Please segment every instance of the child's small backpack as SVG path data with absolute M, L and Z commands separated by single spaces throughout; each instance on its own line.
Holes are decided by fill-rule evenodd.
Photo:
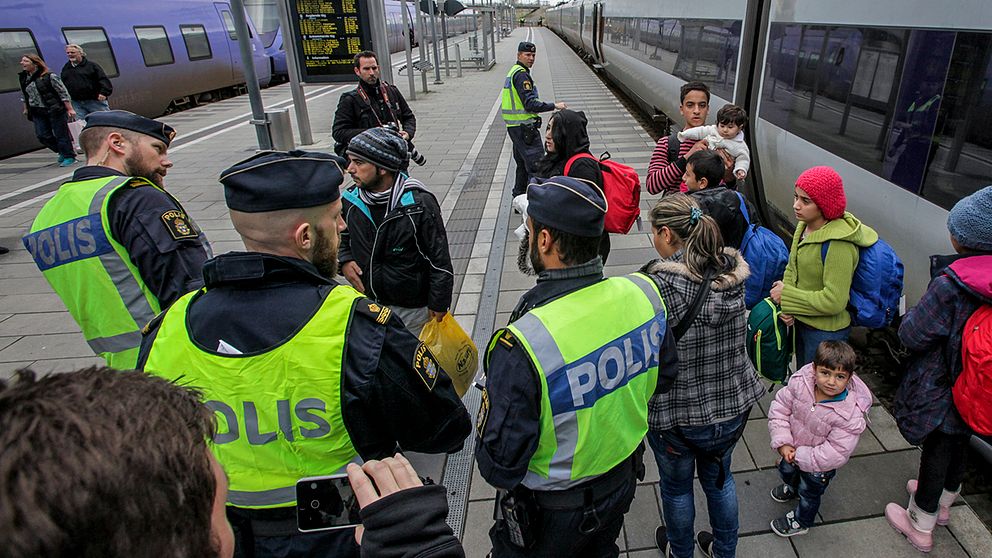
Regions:
M 848 309 L 851 315 L 852 325 L 876 329 L 889 325 L 898 313 L 903 289 L 904 266 L 894 250 L 880 237 L 874 244 L 868 247 L 859 247 L 859 260 L 853 276 L 849 297 Z M 830 241 L 821 244 L 821 260 L 825 261 Z
M 751 222 L 743 195 L 737 193 L 740 200 L 740 210 L 748 224 L 747 230 L 742 239 L 740 250 L 742 256 L 750 267 L 750 274 L 745 282 L 745 305 L 750 310 L 766 297 L 774 282 L 782 278 L 789 258 L 789 251 L 782 239 L 770 230 Z
M 963 419 L 974 431 L 982 435 L 992 435 L 992 369 L 992 306 L 986 304 L 981 306 L 969 317 L 963 330 L 962 347 L 962 362 L 963 368 L 951 389 L 955 406 Z
M 748 335 L 746 349 L 749 358 L 759 373 L 764 377 L 774 382 L 782 383 L 787 379 L 794 349 L 794 328 L 786 326 L 780 319 L 781 309 L 769 298 L 765 298 L 750 311 L 747 324 Z
M 603 187 L 608 209 L 605 217 L 604 230 L 610 233 L 627 234 L 640 215 L 640 202 L 641 186 L 638 174 L 632 167 L 610 160 L 610 152 L 604 152 L 599 159 L 588 153 L 579 153 L 571 157 L 567 162 L 563 171 L 566 176 L 575 160 L 582 158 L 588 158 L 599 161 L 604 178 Z

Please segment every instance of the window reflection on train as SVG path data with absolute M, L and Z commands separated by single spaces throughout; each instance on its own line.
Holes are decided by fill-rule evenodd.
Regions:
M 688 81 L 701 81 L 708 84 L 713 93 L 725 99 L 732 99 L 737 68 L 738 52 L 741 33 L 741 22 L 737 20 L 717 20 L 652 18 L 606 17 L 604 39 L 613 46 L 667 73 Z
M 766 71 L 760 107 L 761 117 L 947 209 L 962 197 L 990 183 L 992 171 L 992 34 L 984 33 L 783 24 L 771 24 Z

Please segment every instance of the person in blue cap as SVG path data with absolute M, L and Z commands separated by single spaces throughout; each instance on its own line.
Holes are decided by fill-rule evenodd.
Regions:
M 90 347 L 113 367 L 121 369 L 134 368 L 141 337 L 140 331 L 151 319 L 185 293 L 202 285 L 201 270 L 204 262 L 212 255 L 208 240 L 177 199 L 165 190 L 165 178 L 172 164 L 167 151 L 177 132 L 166 124 L 124 110 L 93 112 L 79 138 L 88 160 L 41 210 L 24 239 L 25 247 L 79 325 Z
M 236 533 L 237 556 L 272 557 L 357 556 L 353 530 L 299 533 L 296 524 L 296 481 L 301 478 L 344 472 L 349 463 L 388 457 L 401 450 L 434 453 L 457 452 L 472 429 L 469 416 L 446 374 L 426 346 L 407 330 L 390 307 L 371 301 L 350 286 L 335 282 L 342 220 L 340 192 L 344 160 L 334 155 L 307 151 L 264 152 L 234 165 L 220 174 L 231 219 L 247 250 L 220 255 L 204 264 L 204 288 L 183 296 L 149 326 L 138 363 L 145 372 L 199 387 L 220 424 L 212 449 L 229 476 L 228 515 Z
M 534 64 L 536 56 L 536 47 L 532 42 L 519 42 L 516 62 L 507 73 L 502 90 L 501 105 L 502 115 L 513 146 L 513 155 L 516 166 L 516 172 L 512 195 L 516 197 L 525 193 L 529 179 L 536 176 L 536 164 L 544 154 L 543 144 L 540 140 L 541 136 L 541 118 L 538 113 L 567 108 L 564 102 L 551 103 L 540 101 L 530 70 Z
M 476 459 L 481 475 L 497 489 L 496 522 L 490 531 L 494 558 L 534 556 L 618 557 L 617 538 L 634 495 L 636 480 L 643 477 L 643 439 L 647 431 L 648 401 L 653 394 L 671 390 L 677 371 L 675 343 L 667 324 L 665 307 L 654 279 L 641 273 L 605 279 L 598 251 L 607 205 L 602 193 L 592 182 L 560 176 L 530 184 L 527 193 L 527 258 L 537 275 L 537 285 L 523 295 L 510 317 L 510 324 L 493 335 L 484 360 L 486 380 L 477 421 Z

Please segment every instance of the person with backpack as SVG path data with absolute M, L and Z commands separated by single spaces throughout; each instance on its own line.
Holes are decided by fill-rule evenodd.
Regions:
M 826 340 L 847 340 L 852 322 L 851 314 L 847 310 L 853 278 L 859 260 L 860 248 L 870 247 L 878 241 L 878 234 L 846 210 L 846 198 L 841 176 L 831 167 L 819 166 L 805 170 L 796 180 L 793 209 L 799 222 L 795 231 L 783 279 L 774 283 L 769 297 L 781 307 L 782 318 L 786 325 L 795 325 L 795 350 L 797 366 L 802 366 L 812 361 L 819 343 Z
M 36 136 L 39 142 L 45 147 L 58 154 L 59 167 L 65 167 L 77 163 L 67 122 L 76 119 L 76 114 L 71 102 L 70 96 L 59 75 L 51 72 L 43 60 L 36 54 L 25 54 L 20 60 L 21 71 L 18 76 L 24 105 L 23 114 L 34 123 Z
M 992 187 L 988 186 L 957 202 L 948 215 L 947 226 L 955 255 L 930 257 L 932 280 L 918 304 L 906 313 L 898 330 L 900 340 L 911 353 L 906 371 L 896 392 L 893 414 L 901 433 L 910 444 L 923 445 L 918 478 L 907 483 L 908 507 L 889 502 L 884 513 L 891 526 L 904 535 L 914 547 L 928 553 L 933 547 L 932 531 L 936 525 L 946 525 L 950 517 L 950 507 L 960 492 L 972 427 L 961 416 L 972 416 L 971 409 L 956 404 L 971 401 L 988 409 L 992 396 L 988 391 L 990 370 L 977 360 L 966 358 L 968 352 L 981 350 L 982 332 L 971 319 L 985 313 L 992 301 Z M 979 386 L 969 393 L 961 393 L 963 381 L 978 375 L 985 376 L 985 394 Z M 986 343 L 983 350 L 987 359 L 991 349 Z M 970 351 L 961 351 L 964 344 Z
M 722 182 L 725 172 L 724 160 L 715 152 L 708 149 L 691 154 L 686 163 L 686 168 L 683 178 L 689 194 L 699 203 L 705 214 L 712 216 L 719 227 L 725 246 L 740 250 L 742 241 L 751 222 L 757 214 L 753 207 L 737 193 L 726 187 Z M 742 203 L 746 207 L 747 215 L 742 210 Z
M 750 269 L 737 250 L 724 246 L 715 219 L 704 214 L 697 202 L 687 195 L 678 193 L 663 197 L 650 212 L 655 248 L 661 257 L 642 268 L 658 281 L 676 341 L 679 372 L 671 391 L 651 397 L 648 410 L 648 440 L 656 456 L 660 474 L 660 488 L 665 526 L 657 527 L 656 540 L 663 556 L 692 557 L 694 539 L 705 556 L 734 557 L 739 529 L 737 493 L 731 469 L 732 452 L 743 432 L 751 408 L 765 391 L 744 351 L 745 335 L 744 284 Z M 710 532 L 693 533 L 694 515 L 693 478 L 696 471 L 709 505 Z

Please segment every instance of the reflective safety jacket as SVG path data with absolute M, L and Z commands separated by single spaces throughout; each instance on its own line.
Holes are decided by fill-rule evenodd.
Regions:
M 513 84 L 515 74 L 521 71 L 526 71 L 526 68 L 518 64 L 514 64 L 509 71 L 506 77 L 502 91 L 501 104 L 502 116 L 507 126 L 514 126 L 530 122 L 535 119 L 540 118 L 538 114 L 526 111 L 524 102 L 519 93 Z
M 218 430 L 211 448 L 229 476 L 228 504 L 245 508 L 266 508 L 292 506 L 296 503 L 296 482 L 301 478 L 342 472 L 345 466 L 359 458 L 344 424 L 341 399 L 342 385 L 341 371 L 348 328 L 355 300 L 363 296 L 351 287 L 339 286 L 333 288 L 311 320 L 286 342 L 260 354 L 219 354 L 196 345 L 186 327 L 188 310 L 203 290 L 182 296 L 165 314 L 144 366 L 145 372 L 200 389 L 208 406 L 218 415 Z
M 667 312 L 655 282 L 641 273 L 601 281 L 531 310 L 506 328 L 518 339 L 533 363 L 541 382 L 540 437 L 522 484 L 534 490 L 563 490 L 607 472 L 631 455 L 647 432 L 648 401 L 656 388 L 658 373 L 658 355 L 666 330 Z M 499 335 L 495 335 L 488 350 L 492 350 Z
M 161 311 L 160 302 L 143 280 L 124 247 L 112 237 L 107 207 L 113 193 L 133 181 L 143 181 L 153 187 L 157 186 L 143 178 L 113 176 L 63 184 L 53 198 L 44 205 L 22 242 L 47 280 L 60 297 L 79 326 L 93 351 L 106 359 L 110 366 L 119 369 L 135 368 L 141 338 L 141 329 Z

